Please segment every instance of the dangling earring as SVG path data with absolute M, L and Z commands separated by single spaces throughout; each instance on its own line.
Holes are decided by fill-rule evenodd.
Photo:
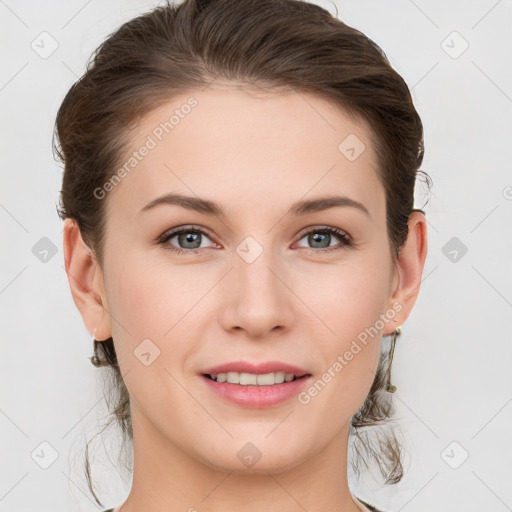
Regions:
M 102 366 L 100 359 L 95 355 L 89 358 L 91 362 L 95 367 L 99 367 Z M 96 341 L 94 335 L 91 338 L 93 345 L 95 341 Z
M 101 365 L 100 359 L 96 356 L 95 355 L 91 357 L 90 358 L 90 359 L 92 363 L 95 367 L 100 367 Z
M 386 390 L 390 393 L 395 393 L 397 388 L 393 385 L 392 385 L 390 381 L 392 364 L 394 352 L 397 338 L 401 335 L 401 327 L 396 327 L 395 331 L 392 333 L 393 337 L 390 352 L 389 360 L 389 364 L 387 372 L 387 383 Z

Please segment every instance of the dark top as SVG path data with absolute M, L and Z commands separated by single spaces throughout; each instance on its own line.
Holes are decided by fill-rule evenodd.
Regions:
M 358 500 L 359 501 L 365 505 L 371 512 L 385 512 L 380 509 L 378 509 L 372 505 L 371 505 L 359 498 L 357 498 Z
M 380 509 L 378 509 L 375 507 L 367 503 L 359 498 L 357 498 L 358 500 L 359 501 L 365 505 L 371 512 L 385 512 Z M 113 512 L 113 508 L 105 510 L 102 512 Z

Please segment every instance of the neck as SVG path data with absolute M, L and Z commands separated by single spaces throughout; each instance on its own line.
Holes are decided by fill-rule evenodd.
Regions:
M 134 468 L 131 492 L 121 508 L 121 512 L 139 512 L 146 509 L 155 512 L 166 512 L 173 510 L 192 512 L 233 512 L 241 510 L 245 512 L 303 512 L 307 510 L 338 512 L 360 512 L 368 510 L 351 495 L 347 478 L 347 450 L 349 426 L 345 426 L 320 453 L 296 462 L 289 468 L 279 470 L 259 464 L 242 472 L 239 465 L 231 469 L 213 467 L 204 460 L 192 456 L 170 441 L 142 415 L 132 409 L 132 420 L 134 455 Z

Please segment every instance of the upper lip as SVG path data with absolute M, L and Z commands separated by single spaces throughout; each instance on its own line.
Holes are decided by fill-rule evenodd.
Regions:
M 226 363 L 206 369 L 202 372 L 203 374 L 216 375 L 222 373 L 232 372 L 258 374 L 265 374 L 275 372 L 283 372 L 286 374 L 293 374 L 297 377 L 301 377 L 305 375 L 310 375 L 307 371 L 299 367 L 282 362 L 276 361 L 269 361 L 258 363 L 253 363 L 245 361 L 235 361 Z

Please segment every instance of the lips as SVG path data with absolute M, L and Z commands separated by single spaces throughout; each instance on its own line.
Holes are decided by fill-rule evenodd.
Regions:
M 266 409 L 280 406 L 286 404 L 304 390 L 311 382 L 314 377 L 310 374 L 306 374 L 301 377 L 288 382 L 276 383 L 269 385 L 245 385 L 227 382 L 219 382 L 210 378 L 205 375 L 201 376 L 201 383 L 218 398 L 223 401 L 239 407 L 250 409 Z M 299 370 L 297 367 L 286 365 L 285 368 Z M 211 370 L 222 369 L 222 366 L 209 369 Z M 244 371 L 239 374 L 244 376 Z M 297 373 L 302 373 L 302 369 Z
M 298 378 L 310 374 L 304 369 L 290 364 L 277 361 L 269 361 L 258 363 L 252 363 L 245 361 L 233 361 L 205 369 L 201 373 L 204 375 L 216 375 L 220 373 L 234 372 L 256 374 L 266 374 L 274 372 L 283 372 L 286 374 L 293 374 Z

